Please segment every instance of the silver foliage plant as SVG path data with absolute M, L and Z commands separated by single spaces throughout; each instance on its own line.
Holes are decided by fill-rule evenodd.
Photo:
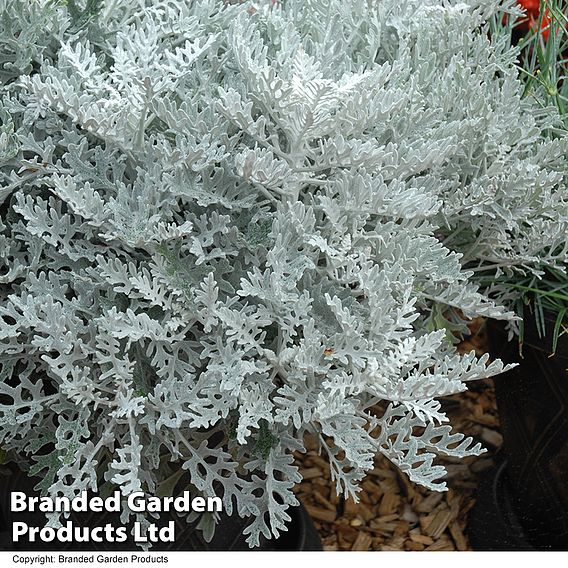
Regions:
M 291 489 L 301 478 L 293 457 L 308 432 L 318 437 L 339 493 L 356 498 L 360 482 L 380 452 L 416 482 L 434 490 L 445 490 L 443 466 L 434 463 L 435 455 L 466 456 L 483 452 L 479 444 L 452 430 L 437 398 L 465 390 L 467 381 L 500 373 L 503 363 L 456 353 L 446 329 L 435 323 L 450 308 L 464 315 L 511 319 L 513 315 L 480 292 L 463 260 L 526 266 L 547 253 L 556 257 L 568 217 L 559 187 L 565 149 L 561 142 L 536 142 L 538 130 L 551 125 L 521 98 L 511 51 L 487 38 L 487 21 L 500 6 L 482 1 L 311 0 L 257 3 L 120 0 L 68 9 L 51 0 L 1 1 L 1 42 L 0 333 L 0 446 L 43 478 L 38 487 L 46 495 L 67 495 L 111 483 L 128 492 L 165 493 L 180 479 L 203 495 L 220 495 L 228 513 L 251 518 L 246 531 L 251 547 L 285 529 L 288 507 L 298 503 Z M 214 525 L 204 517 L 200 522 L 209 538 Z M 474 235 L 466 248 L 457 233 Z

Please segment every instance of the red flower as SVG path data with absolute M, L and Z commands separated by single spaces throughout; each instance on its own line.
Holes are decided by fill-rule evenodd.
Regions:
M 517 3 L 525 9 L 528 16 L 520 21 L 519 27 L 526 30 L 531 29 L 537 29 L 540 11 L 540 0 L 517 0 Z M 543 15 L 541 23 L 541 33 L 544 39 L 548 39 L 549 32 L 550 18 L 547 9 Z
M 517 0 L 518 4 L 524 8 L 527 12 L 529 16 L 535 19 L 538 19 L 539 12 L 539 8 L 540 0 Z

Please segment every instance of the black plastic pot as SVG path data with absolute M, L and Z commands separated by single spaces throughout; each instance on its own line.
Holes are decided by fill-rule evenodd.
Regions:
M 545 315 L 547 331 L 545 338 L 539 338 L 534 318 L 525 318 L 525 338 L 521 357 L 517 340 L 507 341 L 504 327 L 497 322 L 488 322 L 488 336 L 491 355 L 507 362 L 518 362 L 519 367 L 494 378 L 495 390 L 503 440 L 503 458 L 495 470 L 491 471 L 480 481 L 476 504 L 470 515 L 468 529 L 471 545 L 478 550 L 568 550 L 568 338 L 565 334 L 559 338 L 555 355 L 551 357 L 554 317 L 550 314 Z
M 81 543 L 50 543 L 25 541 L 14 543 L 12 539 L 12 523 L 18 521 L 26 522 L 30 526 L 44 527 L 46 523 L 45 514 L 32 512 L 14 513 L 10 512 L 10 491 L 22 491 L 30 496 L 38 494 L 32 489 L 38 480 L 32 480 L 12 465 L 0 467 L 0 550 L 45 551 L 53 550 L 90 552 L 139 551 L 143 550 L 130 540 L 124 543 L 95 542 Z M 161 513 L 159 521 L 151 520 L 161 526 L 166 526 L 169 521 L 174 520 L 176 524 L 176 539 L 174 543 L 163 543 L 152 546 L 151 551 L 202 551 L 206 550 L 229 551 L 246 551 L 251 550 L 245 541 L 246 537 L 243 532 L 249 521 L 236 516 L 222 515 L 211 542 L 207 543 L 194 525 L 187 523 L 185 519 L 175 514 Z M 311 519 L 302 505 L 287 510 L 292 518 L 287 530 L 277 539 L 266 539 L 262 537 L 260 546 L 252 550 L 273 551 L 313 551 L 322 550 L 322 543 Z M 70 518 L 76 526 L 103 526 L 108 523 L 118 526 L 122 525 L 118 513 L 73 513 Z

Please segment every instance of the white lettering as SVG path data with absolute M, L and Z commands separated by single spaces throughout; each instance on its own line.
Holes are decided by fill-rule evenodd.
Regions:
M 95 512 L 102 512 L 103 510 L 103 501 L 101 497 L 93 497 L 90 502 L 90 511 Z
M 192 507 L 194 511 L 199 512 L 204 512 L 205 510 L 205 499 L 202 497 L 195 497 L 192 501 Z
M 105 501 L 105 510 L 109 512 L 120 512 L 121 508 L 120 495 L 120 491 L 115 491 L 112 496 L 108 497 Z
M 207 511 L 210 512 L 221 512 L 223 507 L 221 498 L 216 496 L 214 497 L 208 497 L 207 500 Z
M 13 525 L 13 533 L 12 539 L 14 542 L 18 542 L 20 536 L 25 535 L 28 531 L 28 527 L 26 523 L 22 522 L 14 522 Z
M 134 492 L 128 496 L 127 502 L 129 507 L 131 511 L 136 512 L 145 512 L 145 507 L 144 492 Z M 140 542 L 145 542 L 144 540 Z
M 26 494 L 23 492 L 11 492 L 11 512 L 21 512 L 26 510 L 27 508 Z
M 175 521 L 169 521 L 168 526 L 160 529 L 159 533 L 158 538 L 160 542 L 175 542 Z
M 147 542 L 147 540 L 146 536 L 142 535 L 141 532 L 141 526 L 139 522 L 135 522 L 134 525 L 134 532 L 133 536 L 135 542 Z

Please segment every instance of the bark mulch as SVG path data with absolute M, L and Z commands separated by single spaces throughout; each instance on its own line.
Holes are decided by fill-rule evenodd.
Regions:
M 304 480 L 296 488 L 298 497 L 307 508 L 322 538 L 325 550 L 352 550 L 356 551 L 379 550 L 470 550 L 466 532 L 468 512 L 473 505 L 478 476 L 493 465 L 493 457 L 500 447 L 502 440 L 500 433 L 492 382 L 485 380 L 469 383 L 469 391 L 443 399 L 443 404 L 455 431 L 459 431 L 481 442 L 488 451 L 480 456 L 465 459 L 439 458 L 438 463 L 443 463 L 448 471 L 446 478 L 448 492 L 436 492 L 417 486 L 385 458 L 377 456 L 374 470 L 370 471 L 362 483 L 359 504 L 336 495 L 326 459 L 318 453 L 316 440 L 306 439 L 308 453 L 298 456 Z M 459 347 L 464 353 L 474 348 L 479 354 L 483 353 L 485 342 L 482 322 L 476 322 L 473 335 Z

